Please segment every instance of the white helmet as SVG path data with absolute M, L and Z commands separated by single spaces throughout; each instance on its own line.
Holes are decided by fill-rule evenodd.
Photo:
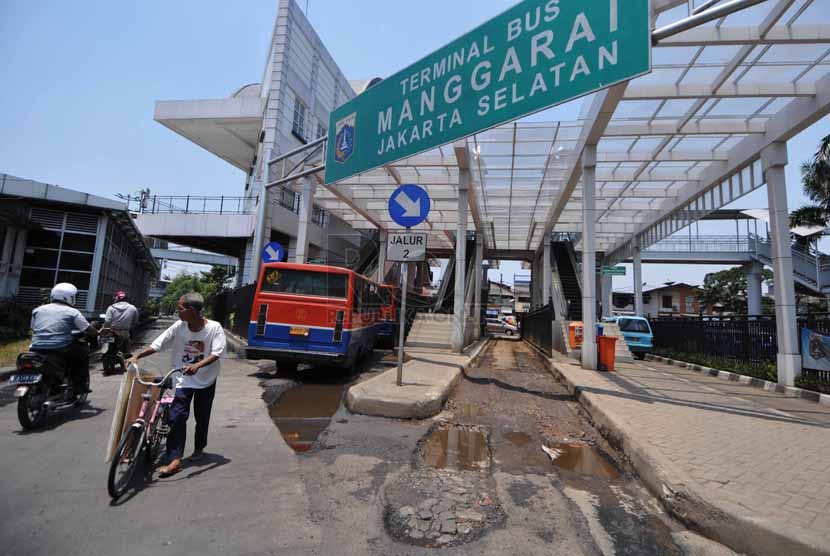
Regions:
M 78 290 L 72 283 L 59 283 L 52 288 L 50 295 L 50 299 L 53 301 L 59 301 L 71 306 L 75 306 Z

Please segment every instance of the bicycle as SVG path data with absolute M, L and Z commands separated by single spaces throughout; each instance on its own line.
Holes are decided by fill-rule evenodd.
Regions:
M 181 373 L 181 369 L 173 369 L 161 379 L 148 382 L 141 379 L 140 373 L 136 373 L 136 382 L 149 387 L 161 389 L 156 400 L 151 403 L 152 396 L 149 390 L 142 395 L 143 401 L 138 416 L 125 433 L 111 462 L 108 477 L 107 487 L 111 498 L 116 499 L 123 495 L 129 488 L 143 452 L 146 463 L 151 464 L 156 461 L 163 442 L 169 433 L 168 417 L 170 405 L 174 399 L 172 395 L 165 395 L 165 391 L 172 388 L 172 374 Z

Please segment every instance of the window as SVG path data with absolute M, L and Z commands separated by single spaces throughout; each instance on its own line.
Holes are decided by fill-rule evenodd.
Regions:
M 624 332 L 647 333 L 651 333 L 651 331 L 647 321 L 640 319 L 621 318 L 618 322 L 620 330 Z
M 299 97 L 295 97 L 294 113 L 293 116 L 292 133 L 303 142 L 306 142 L 305 133 L 305 126 L 307 114 L 307 108 L 306 106 Z
M 343 274 L 337 274 L 322 272 L 315 272 L 295 270 L 280 270 L 275 269 L 266 271 L 260 291 L 267 292 L 339 298 L 347 298 L 347 276 Z
M 685 312 L 688 313 L 693 313 L 694 311 L 694 298 L 688 295 L 685 299 Z
M 672 299 L 673 299 L 671 295 L 663 295 L 662 298 L 662 308 L 665 309 L 671 310 L 673 308 Z
M 326 128 L 321 124 L 323 123 L 318 122 L 317 127 L 317 133 L 315 138 L 319 138 L 327 135 L 327 131 Z

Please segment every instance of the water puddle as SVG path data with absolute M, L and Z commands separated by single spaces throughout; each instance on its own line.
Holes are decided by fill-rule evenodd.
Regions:
M 454 410 L 454 414 L 458 417 L 472 417 L 479 416 L 483 414 L 482 409 L 478 405 L 469 403 L 463 403 Z
M 422 448 L 422 455 L 424 463 L 432 468 L 443 469 L 477 471 L 486 469 L 490 467 L 490 451 L 486 435 L 483 431 L 472 427 L 456 426 L 445 426 L 435 430 L 429 435 Z
M 300 453 L 309 451 L 318 437 L 328 426 L 332 417 L 339 407 L 342 395 L 347 384 L 300 384 L 282 394 L 276 402 L 269 407 L 269 414 L 286 442 L 295 452 Z
M 589 445 L 584 443 L 558 443 L 543 450 L 549 455 L 556 467 L 562 470 L 580 474 L 611 479 L 617 478 L 619 474 L 615 467 L 605 459 L 602 455 Z

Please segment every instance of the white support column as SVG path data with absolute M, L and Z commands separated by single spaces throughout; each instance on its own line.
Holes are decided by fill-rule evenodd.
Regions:
M 247 279 L 246 283 L 256 282 L 259 278 L 262 261 L 262 250 L 270 238 L 270 223 L 269 213 L 271 209 L 270 194 L 264 183 L 267 179 L 268 171 L 268 162 L 272 157 L 272 150 L 268 149 L 262 158 L 261 169 L 255 176 L 254 189 L 259 191 L 259 197 L 257 205 L 257 217 L 250 257 L 250 264 L 246 268 Z M 262 179 L 263 174 L 267 177 Z
M 451 344 L 453 351 L 460 353 L 464 347 L 465 306 L 466 260 L 466 245 L 468 202 L 468 192 L 470 177 L 469 170 L 459 168 L 458 201 L 458 218 L 456 236 L 456 251 L 454 302 L 454 309 L 453 326 L 451 338 Z
M 639 240 L 636 240 L 634 245 L 633 264 L 633 279 L 634 307 L 635 315 L 644 316 L 643 296 L 642 289 L 643 282 L 642 277 L 642 261 Z
M 601 296 L 602 316 L 607 317 L 612 316 L 612 292 L 613 276 L 609 275 L 603 275 L 601 279 Z
M 105 214 L 101 214 L 98 219 L 97 234 L 89 285 L 86 304 L 86 312 L 90 313 L 95 318 L 94 312 L 97 300 L 97 294 L 105 248 L 106 248 L 106 242 L 108 218 Z M 107 292 L 111 294 L 115 292 Z
M 300 199 L 299 218 L 296 247 L 295 263 L 306 263 L 309 256 L 309 229 L 311 224 L 313 209 L 313 200 L 315 192 L 315 185 L 313 181 L 309 176 L 302 178 L 302 187 Z
M 476 233 L 476 249 L 474 269 L 475 274 L 475 278 L 474 306 L 475 316 L 471 324 L 475 326 L 473 336 L 477 341 L 481 336 L 481 296 L 483 272 L 482 268 L 484 247 L 484 238 L 480 233 Z
M 778 142 L 770 145 L 762 151 L 761 156 L 764 177 L 767 187 L 771 233 L 777 338 L 778 350 L 777 361 L 778 383 L 794 387 L 795 380 L 801 373 L 801 360 L 799 348 L 794 285 L 792 253 L 790 240 L 785 171 L 785 167 L 788 161 L 786 143 Z
M 377 283 L 383 284 L 385 277 L 386 258 L 387 252 L 386 254 L 388 236 L 388 232 L 385 230 L 379 230 L 379 236 L 378 247 L 379 251 L 378 260 L 378 268 L 376 276 Z
M 596 243 L 595 232 L 596 218 L 595 185 L 596 163 L 596 145 L 586 145 L 582 157 L 583 164 L 582 181 L 583 198 L 582 221 L 582 314 L 584 323 L 582 353 L 582 369 L 597 370 L 597 345 L 595 321 L 596 303 Z
M 744 266 L 744 270 L 746 274 L 747 282 L 747 294 L 748 308 L 747 306 L 748 315 L 762 315 L 762 275 L 763 265 L 757 261 Z
M 552 258 L 550 236 L 549 238 L 544 239 L 542 255 L 543 259 L 542 264 L 543 280 L 542 299 L 541 301 L 542 305 L 546 305 L 552 298 L 552 270 L 551 266 Z M 564 318 L 560 315 L 557 315 L 559 319 Z

